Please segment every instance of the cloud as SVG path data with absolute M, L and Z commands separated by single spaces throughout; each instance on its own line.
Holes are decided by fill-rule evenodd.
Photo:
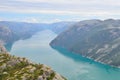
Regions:
M 0 12 L 13 13 L 30 14 L 49 14 L 60 15 L 65 16 L 63 17 L 69 16 L 70 18 L 64 18 L 67 20 L 71 18 L 71 19 L 73 20 L 77 20 L 84 17 L 84 19 L 91 18 L 120 18 L 120 1 L 118 0 L 0 0 Z M 26 17 L 25 20 L 26 21 L 40 22 L 42 20 L 35 17 Z M 51 22 L 52 21 L 58 21 L 63 20 L 65 19 L 60 19 L 60 17 L 58 18 L 52 18 Z M 46 21 L 44 20 L 43 20 L 44 23 Z M 70 17 L 71 15 L 72 17 L 72 18 Z M 1 14 L 0 16 L 2 16 Z M 49 17 L 48 15 L 47 17 Z
M 4 10 L 14 9 L 23 10 L 23 11 L 28 9 L 31 10 L 29 9 L 34 10 L 32 9 L 37 10 L 38 10 L 38 12 L 41 10 L 55 10 L 59 11 L 57 10 L 64 11 L 89 11 L 93 10 L 91 11 L 100 10 L 106 11 L 108 12 L 113 10 L 115 11 L 119 10 L 120 6 L 119 0 L 101 0 L 103 1 L 99 0 L 3 0 L 1 1 L 0 2 L 0 7 L 1 7 L 0 9 L 6 9 Z
M 35 23 L 40 23 L 39 20 L 33 17 L 26 17 L 28 18 L 23 18 L 25 19 L 21 20 L 22 22 Z
M 3 1 L 4 0 L 0 1 L 0 11 L 6 11 L 21 12 L 42 13 L 56 13 L 54 14 L 58 13 L 56 14 L 61 13 L 59 14 L 64 13 L 83 13 L 83 12 L 85 13 L 86 11 L 86 14 L 91 13 L 89 14 L 93 13 L 97 13 L 97 15 L 99 11 L 100 12 L 99 14 L 103 13 L 101 12 L 105 13 L 109 13 L 110 15 L 111 11 L 113 14 L 114 10 L 116 12 L 120 12 L 119 7 L 120 9 L 120 1 L 118 0 L 5 0 Z M 115 12 L 114 14 L 116 14 Z

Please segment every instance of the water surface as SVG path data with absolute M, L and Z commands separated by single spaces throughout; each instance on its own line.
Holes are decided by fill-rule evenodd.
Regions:
M 20 40 L 14 43 L 10 52 L 15 55 L 28 58 L 29 59 L 34 62 L 39 63 L 45 64 L 50 66 L 57 72 L 64 76 L 69 80 L 120 80 L 120 69 L 112 68 L 109 66 L 100 64 L 88 59 L 84 58 L 79 55 L 69 52 L 63 49 L 60 49 L 56 50 L 50 47 L 49 45 L 50 41 L 54 39 L 57 35 L 51 31 L 47 30 L 43 31 L 42 31 L 34 35 L 30 38 L 25 40 Z

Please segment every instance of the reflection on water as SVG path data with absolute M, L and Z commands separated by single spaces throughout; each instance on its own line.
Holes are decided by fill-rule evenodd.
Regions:
M 54 48 L 54 49 L 49 46 L 50 41 L 54 39 L 57 35 L 54 33 L 48 30 L 46 30 L 38 33 L 30 38 L 25 40 L 21 40 L 14 43 L 12 48 L 10 52 L 15 55 L 23 57 L 26 57 L 33 61 L 37 63 L 41 63 L 46 64 L 50 66 L 56 71 L 63 75 L 64 76 L 68 78 L 68 80 L 120 80 L 120 69 L 113 68 L 109 66 L 100 64 L 88 59 L 84 58 L 81 56 L 77 54 L 72 53 L 64 49 L 60 48 Z
M 95 64 L 96 66 L 105 68 L 107 72 L 111 72 L 109 71 L 111 68 L 114 69 L 116 71 L 120 70 L 120 69 L 113 67 L 112 67 L 108 65 L 103 64 L 96 62 L 93 60 L 83 57 L 79 54 L 71 52 L 63 48 L 59 47 L 52 47 L 51 45 L 51 47 L 63 55 L 74 60 L 76 62 L 84 62 L 85 63 L 86 62 L 90 64 Z

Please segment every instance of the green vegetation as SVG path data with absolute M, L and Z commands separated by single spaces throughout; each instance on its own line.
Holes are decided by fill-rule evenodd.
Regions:
M 55 78 L 55 73 L 54 72 L 52 73 L 51 74 L 47 79 L 48 80 L 53 80 L 54 76 Z
M 35 64 L 31 62 L 25 58 L 15 57 L 17 56 L 11 56 L 10 54 L 6 53 L 0 53 L 0 80 L 65 80 L 63 77 L 57 74 L 52 70 L 51 69 L 51 68 L 45 65 L 41 64 Z

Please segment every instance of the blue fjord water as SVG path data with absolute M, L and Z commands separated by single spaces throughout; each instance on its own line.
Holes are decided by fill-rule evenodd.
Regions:
M 49 30 L 45 30 L 45 31 L 38 32 L 38 33 L 34 35 L 30 38 L 25 40 L 20 40 L 14 43 L 10 52 L 14 55 L 28 58 L 29 59 L 34 62 L 39 63 L 45 64 L 48 65 L 57 72 L 64 76 L 69 80 L 120 80 L 120 69 L 109 67 L 111 66 L 101 64 L 88 59 L 84 58 L 81 56 L 77 54 L 72 53 L 64 49 L 54 49 L 49 46 L 50 41 L 54 39 L 57 35 L 53 32 Z

